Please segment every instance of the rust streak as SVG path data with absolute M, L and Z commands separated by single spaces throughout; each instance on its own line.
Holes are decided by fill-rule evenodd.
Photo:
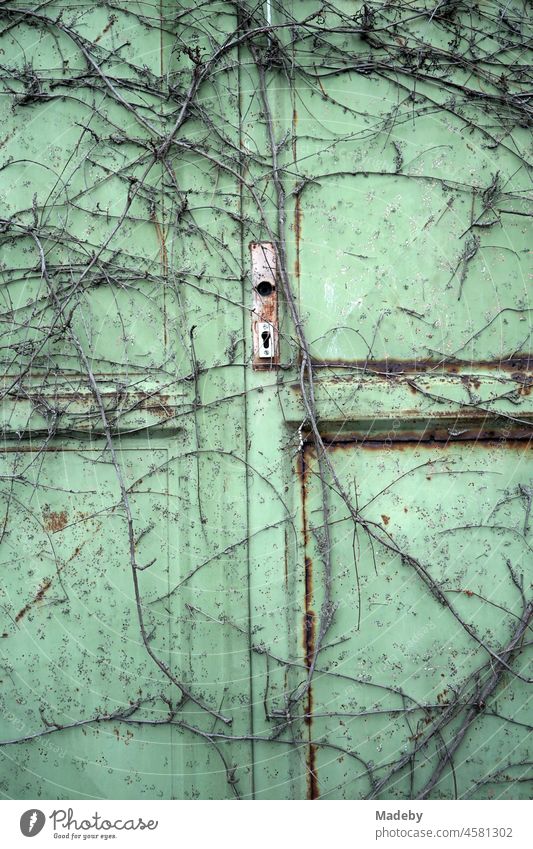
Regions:
M 485 430 L 481 428 L 468 429 L 457 435 L 451 435 L 447 429 L 427 431 L 419 431 L 415 430 L 398 433 L 393 440 L 383 438 L 379 435 L 359 435 L 355 434 L 341 440 L 334 439 L 330 441 L 324 440 L 329 451 L 339 451 L 349 449 L 356 445 L 368 450 L 374 450 L 381 451 L 385 448 L 401 451 L 410 446 L 430 449 L 438 445 L 440 449 L 452 449 L 456 444 L 475 443 L 477 447 L 488 449 L 504 446 L 508 450 L 524 450 L 532 447 L 531 429 L 513 429 L 508 436 L 506 430 Z
M 98 43 L 101 39 L 111 28 L 117 20 L 117 18 L 115 15 L 111 15 L 107 24 L 99 35 L 94 39 L 94 44 Z
M 313 609 L 313 565 L 312 560 L 306 553 L 305 557 L 304 580 L 304 606 L 303 629 L 303 643 L 306 669 L 311 670 L 315 650 L 316 630 L 316 615 Z M 319 798 L 319 791 L 316 761 L 316 747 L 312 742 L 312 727 L 313 695 L 311 683 L 307 690 L 305 709 L 305 722 L 308 728 L 308 734 L 309 744 L 307 754 L 307 791 L 308 799 L 315 800 Z M 305 459 L 305 451 L 301 453 L 299 468 L 301 483 L 303 539 L 306 547 L 308 542 L 308 534 L 306 508 L 307 482 L 307 465 Z
M 27 603 L 19 612 L 15 617 L 15 623 L 21 620 L 26 614 L 30 610 L 32 606 L 41 600 L 52 584 L 52 579 L 45 579 L 39 590 L 33 600 Z M 81 545 L 77 546 L 73 553 L 66 562 L 57 568 L 58 573 L 62 571 L 64 567 L 77 557 L 78 557 L 88 540 L 85 540 Z M 7 638 L 11 635 L 7 632 L 3 632 L 0 636 L 0 638 Z M 102 528 L 100 522 L 98 525 L 98 529 Z
M 301 229 L 301 203 L 300 194 L 296 194 L 295 207 L 294 230 L 295 236 L 295 253 L 294 272 L 299 285 L 301 268 L 300 265 L 300 251 Z
M 312 608 L 313 587 L 312 583 L 313 567 L 312 561 L 310 557 L 305 555 L 305 604 L 304 627 L 304 642 L 306 665 L 308 669 L 311 667 L 315 648 L 315 614 Z
M 7 134 L 5 138 L 3 138 L 0 142 L 0 149 L 4 147 L 11 139 L 15 135 L 15 131 L 13 129 L 13 131 Z
M 160 247 L 160 256 L 164 275 L 166 276 L 168 272 L 168 253 L 166 243 L 166 236 L 162 227 L 155 214 L 155 210 L 151 210 L 150 216 L 155 228 Z
M 15 622 L 19 622 L 29 611 L 35 604 L 42 600 L 45 594 L 51 585 L 53 580 L 47 578 L 43 582 L 37 593 L 33 599 L 29 602 L 19 611 L 15 617 Z
M 170 406 L 170 396 L 159 393 L 141 393 L 142 397 L 140 402 L 138 405 L 138 409 L 152 413 L 160 418 L 165 419 L 172 418 L 173 412 Z
M 500 370 L 506 372 L 513 369 L 520 373 L 533 370 L 533 359 L 527 354 L 505 359 L 487 360 L 476 361 L 475 363 L 457 360 L 410 360 L 406 359 L 384 360 L 350 360 L 346 359 L 326 360 L 313 360 L 313 365 L 318 368 L 351 368 L 371 374 L 375 373 L 389 375 L 393 375 L 412 372 L 424 372 L 428 371 L 435 375 L 441 372 L 460 374 L 462 369 L 467 368 L 471 370 L 474 365 L 477 370 Z
M 310 742 L 307 762 L 308 764 L 308 796 L 309 800 L 315 800 L 319 798 L 318 778 L 316 768 L 316 746 Z

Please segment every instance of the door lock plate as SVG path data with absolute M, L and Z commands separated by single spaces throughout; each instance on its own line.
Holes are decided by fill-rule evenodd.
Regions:
M 278 260 L 275 246 L 269 242 L 254 242 L 250 244 L 252 272 L 253 299 L 252 322 L 253 354 L 253 369 L 267 369 L 279 364 L 278 300 L 277 296 L 278 282 Z

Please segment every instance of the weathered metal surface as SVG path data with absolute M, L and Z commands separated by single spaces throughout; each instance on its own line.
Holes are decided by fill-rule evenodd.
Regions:
M 397 4 L 291 2 L 270 5 L 272 30 L 257 4 L 133 3 L 123 8 L 74 1 L 37 7 L 15 0 L 2 5 L 3 122 L 0 147 L 2 317 L 1 634 L 0 793 L 17 798 L 296 798 L 521 797 L 529 794 L 527 629 L 531 621 L 531 296 L 527 283 L 526 125 L 521 14 L 440 8 L 411 17 Z M 276 328 L 274 358 L 259 357 L 258 320 Z M 475 25 L 483 38 L 462 38 Z

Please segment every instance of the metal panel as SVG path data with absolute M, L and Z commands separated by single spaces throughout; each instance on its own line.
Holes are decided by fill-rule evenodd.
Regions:
M 336 492 L 328 505 L 333 569 L 331 602 L 336 613 L 320 653 L 303 714 L 308 739 L 309 795 L 313 798 L 414 798 L 431 792 L 433 798 L 529 798 L 529 789 L 521 780 L 528 775 L 530 710 L 523 683 L 531 667 L 531 649 L 519 652 L 532 615 L 526 592 L 531 564 L 530 482 L 532 470 L 531 448 L 527 440 L 468 440 L 455 446 L 446 439 L 413 436 L 408 442 L 361 437 L 333 440 L 327 447 L 343 486 L 352 496 L 361 521 L 355 526 L 349 509 Z M 315 452 L 311 446 L 302 453 L 301 474 L 305 572 L 299 583 L 304 608 L 303 657 L 310 666 L 324 613 L 325 576 L 321 498 Z
M 494 30 L 490 11 L 480 14 L 474 25 L 486 40 L 470 67 L 478 72 L 467 78 L 451 72 L 446 61 L 470 26 L 458 7 L 424 25 L 424 12 L 410 20 L 402 10 L 337 3 L 325 10 L 321 4 L 307 0 L 290 6 L 296 17 L 320 16 L 323 33 L 309 50 L 312 34 L 293 45 L 293 64 L 309 75 L 296 72 L 283 112 L 293 145 L 284 149 L 284 162 L 294 186 L 286 211 L 292 225 L 287 237 L 288 263 L 306 320 L 306 334 L 316 363 L 403 364 L 410 369 L 421 363 L 461 362 L 526 363 L 531 349 L 531 297 L 529 257 L 531 200 L 528 170 L 531 154 L 531 138 L 521 104 L 524 67 L 519 64 L 514 75 L 503 59 L 500 69 L 505 78 L 509 72 L 516 101 L 503 103 L 491 85 L 490 44 L 506 38 L 503 29 Z M 420 68 L 408 58 L 418 49 L 425 55 Z
M 188 484 L 195 472 L 196 457 L 185 450 L 192 434 L 183 433 L 172 449 L 167 439 L 126 439 L 118 457 L 130 496 L 139 597 L 135 595 L 124 510 L 113 464 L 105 459 L 105 443 L 50 444 L 46 450 L 16 445 L 2 455 L 2 475 L 13 483 L 3 495 L 3 572 L 9 576 L 2 588 L 2 740 L 21 740 L 17 745 L 3 746 L 3 790 L 17 799 L 37 795 L 47 798 L 161 798 L 232 795 L 221 754 L 186 727 L 209 729 L 216 715 L 230 718 L 235 732 L 248 726 L 245 698 L 249 661 L 231 627 L 223 626 L 235 606 L 246 606 L 246 588 L 240 559 L 230 555 L 241 544 L 237 526 L 223 519 L 239 512 L 239 486 L 232 498 L 223 492 L 226 481 L 239 475 L 230 458 L 212 470 L 210 491 L 204 494 L 203 506 L 216 530 L 216 544 L 208 536 L 200 548 L 191 520 L 197 504 Z M 246 788 L 249 757 L 243 742 L 235 778 Z M 191 693 L 196 703 L 185 697 L 157 664 L 159 660 Z

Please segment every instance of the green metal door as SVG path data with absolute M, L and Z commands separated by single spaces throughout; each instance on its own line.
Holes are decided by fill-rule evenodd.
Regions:
M 531 637 L 531 308 L 527 277 L 527 132 L 523 84 L 523 10 L 500 14 L 497 2 L 467 15 L 459 3 L 432 9 L 347 2 L 96 4 L 2 4 L 3 130 L 0 142 L 3 395 L 1 700 L 1 792 L 12 798 L 521 798 L 531 792 L 527 652 Z
M 200 107 L 183 110 L 184 97 L 193 97 L 196 53 L 236 29 L 235 15 L 226 4 L 213 4 L 200 32 L 191 3 L 76 3 L 3 4 L 1 43 L 4 83 L 2 145 L 2 324 L 4 449 L 2 456 L 2 793 L 14 798 L 155 798 L 234 797 L 232 763 L 239 762 L 239 793 L 251 793 L 250 742 L 237 742 L 229 755 L 208 733 L 219 726 L 238 736 L 249 729 L 249 656 L 236 631 L 224 622 L 236 609 L 245 623 L 248 604 L 246 541 L 243 369 L 231 367 L 242 336 L 241 282 L 234 263 L 241 250 L 238 182 L 231 176 L 216 184 L 214 168 L 186 148 L 206 133 L 201 109 L 219 102 L 206 79 Z M 217 68 L 217 83 L 228 93 L 237 86 L 238 68 Z M 228 100 L 226 133 L 238 144 L 237 106 Z
M 506 81 L 510 70 L 494 44 L 511 48 L 495 3 L 466 19 L 460 3 L 403 8 L 398 4 L 319 3 L 270 4 L 278 43 L 251 51 L 258 70 L 254 117 L 248 119 L 248 132 L 260 125 L 267 159 L 283 303 L 280 331 L 283 371 L 272 380 L 255 371 L 255 393 L 249 392 L 250 462 L 284 495 L 284 505 L 274 503 L 261 483 L 251 489 L 251 515 L 272 526 L 267 539 L 251 540 L 252 592 L 258 629 L 253 668 L 256 731 L 270 740 L 255 747 L 257 796 L 322 798 L 522 798 L 531 793 L 530 709 L 531 541 L 531 309 L 528 256 L 527 153 L 531 140 L 522 111 L 520 63 L 514 67 L 514 97 L 503 99 L 495 81 L 493 59 Z M 451 61 L 469 37 L 476 43 L 458 72 Z M 525 23 L 515 8 L 515 36 L 520 41 Z

